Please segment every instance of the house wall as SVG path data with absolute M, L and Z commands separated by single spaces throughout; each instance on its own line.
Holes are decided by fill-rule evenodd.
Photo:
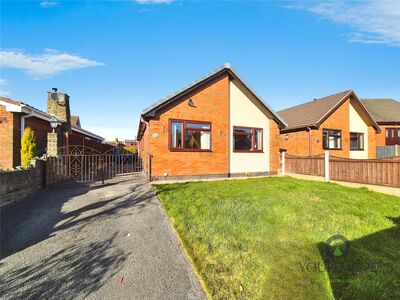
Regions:
M 156 120 L 150 120 L 150 149 L 151 155 L 152 177 L 162 177 L 165 173 L 169 176 L 219 175 L 228 174 L 228 168 L 229 130 L 228 105 L 229 79 L 227 75 L 223 75 L 207 85 L 182 99 L 179 103 L 172 107 L 166 109 L 158 115 Z M 169 150 L 169 119 L 179 119 L 211 122 L 211 152 L 174 152 Z M 188 105 L 188 99 L 192 99 L 194 103 L 194 108 Z
M 270 149 L 270 125 L 269 118 L 266 111 L 256 104 L 256 100 L 254 98 L 247 94 L 237 85 L 231 80 L 229 85 L 230 97 L 230 103 L 229 107 L 230 113 L 230 129 L 229 133 L 230 145 L 230 173 L 261 172 L 268 172 L 270 169 L 269 163 Z M 233 127 L 238 126 L 258 128 L 262 128 L 263 132 L 263 153 L 234 152 Z
M 375 159 L 376 157 L 376 134 L 375 130 L 372 126 L 368 126 L 368 158 L 371 159 Z
M 6 106 L 0 105 L 0 165 L 0 169 L 5 169 L 12 168 L 20 164 L 20 114 L 6 111 Z
M 379 126 L 381 129 L 381 133 L 377 134 L 375 134 L 375 138 L 376 146 L 385 146 L 386 144 L 386 129 L 389 128 L 400 128 L 400 122 L 399 120 L 399 124 L 395 125 L 383 125 L 379 124 Z
M 47 133 L 52 132 L 52 130 L 51 126 L 49 122 L 39 118 L 35 117 L 27 117 L 29 118 L 25 118 L 25 128 L 26 128 L 30 127 L 34 132 L 36 137 L 37 143 L 37 148 L 40 156 L 41 155 L 46 153 L 47 145 Z
M 350 132 L 364 133 L 364 150 L 350 150 L 350 158 L 355 159 L 368 159 L 368 154 L 369 146 L 368 148 L 369 143 L 368 126 L 362 118 L 358 113 L 350 101 L 349 110 L 349 124 Z
M 271 119 L 269 121 L 270 136 L 269 145 L 270 145 L 269 150 L 269 172 L 272 173 L 277 173 L 279 169 L 279 159 L 280 151 L 279 153 L 280 143 L 280 130 L 279 125 L 275 120 Z
M 146 178 L 149 174 L 150 169 L 149 166 L 149 152 L 148 133 L 148 129 L 147 126 L 140 141 L 138 141 L 138 152 L 140 159 L 141 157 L 143 167 L 143 171 L 146 176 Z

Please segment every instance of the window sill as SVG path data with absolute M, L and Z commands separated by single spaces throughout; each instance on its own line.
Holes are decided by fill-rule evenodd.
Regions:
M 365 151 L 365 149 L 350 149 L 350 151 Z
M 197 149 L 169 149 L 170 152 L 212 152 L 211 148 L 210 150 L 198 149 Z
M 254 151 L 252 150 L 233 150 L 234 153 L 265 153 L 261 150 Z
M 323 148 L 323 150 L 330 150 L 341 151 L 344 149 L 340 148 Z

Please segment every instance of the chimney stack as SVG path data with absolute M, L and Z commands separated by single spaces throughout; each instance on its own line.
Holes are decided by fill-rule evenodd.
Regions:
M 54 115 L 60 119 L 65 121 L 66 123 L 67 131 L 69 131 L 71 127 L 70 118 L 70 111 L 69 96 L 65 93 L 63 93 L 57 92 L 57 88 L 52 88 L 52 91 L 48 91 L 47 113 Z

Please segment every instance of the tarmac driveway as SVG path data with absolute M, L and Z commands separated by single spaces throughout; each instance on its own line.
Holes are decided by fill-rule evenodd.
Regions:
M 26 200 L 2 209 L 1 218 L 0 298 L 5 299 L 38 299 L 74 299 L 78 298 L 115 299 L 205 299 L 204 293 L 162 208 L 150 185 L 140 178 L 120 177 L 108 182 L 104 185 L 87 185 L 65 182 L 54 185 L 40 192 Z

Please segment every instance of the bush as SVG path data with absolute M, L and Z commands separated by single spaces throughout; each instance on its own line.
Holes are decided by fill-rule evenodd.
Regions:
M 31 160 L 38 155 L 36 137 L 34 131 L 29 127 L 24 130 L 24 132 L 23 137 L 21 141 L 21 152 L 22 166 L 25 167 L 29 167 L 31 164 Z

